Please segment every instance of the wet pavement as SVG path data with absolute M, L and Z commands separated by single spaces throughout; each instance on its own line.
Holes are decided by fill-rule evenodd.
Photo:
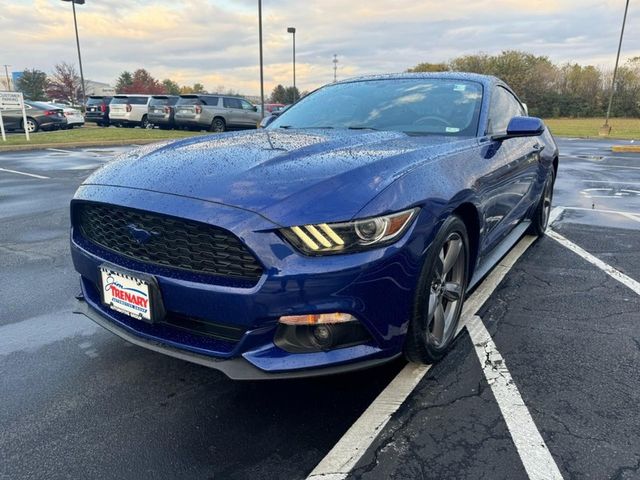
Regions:
M 182 479 L 305 478 L 402 367 L 402 362 L 364 372 L 331 378 L 261 383 L 232 382 L 220 373 L 131 346 L 70 311 L 79 285 L 68 255 L 68 202 L 81 180 L 123 148 L 110 149 L 56 150 L 0 154 L 0 203 L 0 440 L 0 478 L 163 478 Z M 564 478 L 640 478 L 640 296 L 549 237 L 529 247 L 479 313 L 506 363 L 528 409 Z M 352 478 L 526 478 L 526 472 L 492 391 L 488 386 L 468 334 L 463 330 L 449 356 L 431 369 L 352 471 Z M 566 207 L 553 229 L 634 280 L 640 278 L 640 154 L 610 153 L 610 141 L 560 140 L 561 156 L 554 203 Z

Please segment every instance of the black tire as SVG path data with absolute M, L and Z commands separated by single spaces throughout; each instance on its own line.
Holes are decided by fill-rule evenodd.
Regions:
M 454 215 L 445 220 L 428 251 L 417 286 L 413 311 L 405 342 L 405 357 L 412 362 L 430 364 L 439 360 L 446 354 L 454 339 L 462 308 L 469 275 L 469 260 L 470 256 L 467 229 L 460 217 Z
M 149 128 L 150 124 L 150 123 L 148 120 L 148 119 L 147 115 L 143 115 L 142 120 L 141 118 L 140 128 L 145 129 Z
M 210 129 L 211 132 L 216 132 L 221 133 L 226 131 L 226 124 L 223 118 L 219 117 L 215 117 L 212 122 Z
M 532 216 L 532 222 L 528 230 L 530 234 L 541 237 L 544 236 L 547 229 L 552 205 L 555 179 L 555 173 L 553 168 L 548 176 L 540 198 Z
M 27 117 L 27 125 L 31 124 L 33 127 L 29 129 L 29 133 L 35 133 L 39 131 L 40 127 L 37 121 L 31 117 Z M 21 121 L 21 129 L 24 131 L 26 128 L 23 121 L 22 123 Z

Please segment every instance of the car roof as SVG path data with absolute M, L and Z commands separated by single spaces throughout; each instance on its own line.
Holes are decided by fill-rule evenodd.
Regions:
M 117 94 L 113 96 L 116 98 L 120 98 L 137 97 L 149 97 L 153 95 L 145 94 Z
M 499 78 L 492 76 L 466 72 L 421 72 L 419 73 L 403 73 L 381 74 L 362 76 L 350 78 L 335 83 L 340 84 L 365 81 L 404 79 L 445 79 L 465 81 L 472 81 L 483 84 L 486 88 L 498 83 L 504 83 Z

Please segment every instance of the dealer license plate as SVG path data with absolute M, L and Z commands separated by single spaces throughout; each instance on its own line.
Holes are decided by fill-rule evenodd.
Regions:
M 111 309 L 130 316 L 137 319 L 151 321 L 151 297 L 148 283 L 140 279 L 134 277 L 102 266 L 100 270 L 102 282 L 103 296 L 103 302 Z

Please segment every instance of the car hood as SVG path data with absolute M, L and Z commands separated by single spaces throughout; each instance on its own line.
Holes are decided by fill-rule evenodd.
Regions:
M 432 160 L 452 151 L 471 147 L 475 139 L 457 139 L 449 137 L 411 136 L 398 132 L 311 130 L 259 130 L 257 131 L 213 135 L 151 145 L 134 150 L 113 161 L 87 179 L 84 183 L 141 189 L 205 200 L 248 210 L 259 214 L 279 225 L 289 225 L 349 220 L 382 190 L 419 163 Z

